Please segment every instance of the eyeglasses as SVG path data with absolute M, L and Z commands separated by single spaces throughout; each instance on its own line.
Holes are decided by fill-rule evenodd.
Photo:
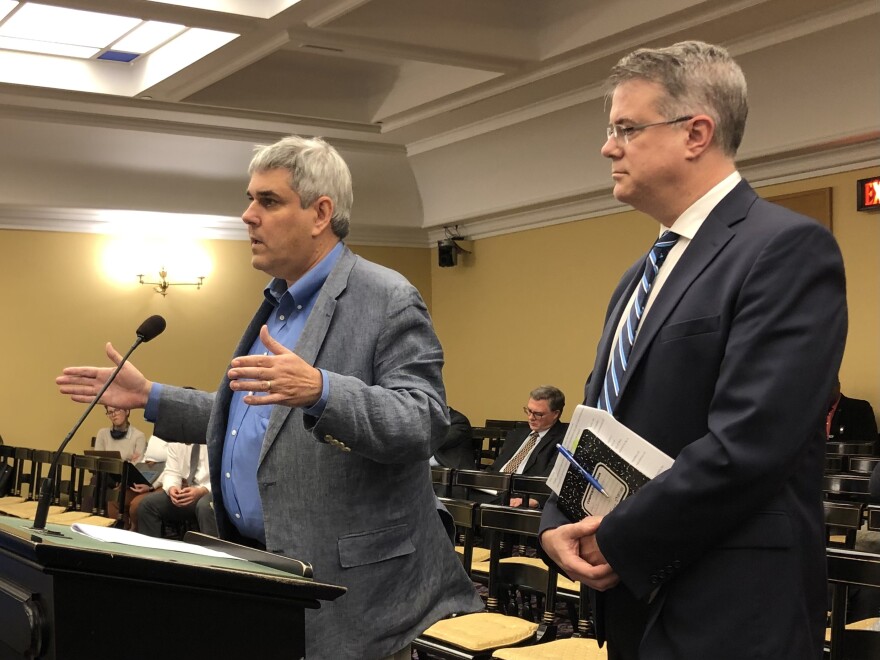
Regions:
M 693 119 L 693 115 L 689 115 L 676 118 L 671 120 L 630 126 L 626 126 L 619 124 L 611 124 L 606 127 L 607 140 L 613 137 L 618 145 L 624 144 L 628 144 L 632 136 L 636 133 L 647 128 L 657 126 L 669 125 Z
M 529 417 L 533 417 L 537 419 L 543 418 L 547 413 L 533 411 L 527 407 L 523 406 L 523 412 Z
M 117 413 L 123 413 L 125 412 L 123 409 L 107 408 L 104 415 L 111 416 Z

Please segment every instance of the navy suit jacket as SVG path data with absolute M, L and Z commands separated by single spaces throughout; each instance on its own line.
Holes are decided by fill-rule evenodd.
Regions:
M 569 424 L 558 421 L 554 424 L 541 439 L 527 460 L 522 475 L 548 477 L 553 467 L 557 454 L 554 447 L 563 440 Z M 498 471 L 512 458 L 531 433 L 531 429 L 527 427 L 512 429 L 507 435 L 499 455 L 490 468 L 491 470 Z
M 640 657 L 653 659 L 821 658 L 826 614 L 826 575 L 821 484 L 825 446 L 824 422 L 827 402 L 844 350 L 847 320 L 843 262 L 833 235 L 815 221 L 761 200 L 744 180 L 713 209 L 671 273 L 647 314 L 632 352 L 615 417 L 675 459 L 676 463 L 605 517 L 596 536 L 601 550 L 622 584 L 596 598 L 596 618 L 600 638 L 631 616 L 642 619 L 635 637 L 641 640 Z M 643 258 L 629 269 L 612 295 L 584 402 L 596 405 L 617 323 L 643 267 Z M 543 529 L 567 522 L 552 501 L 544 509 Z

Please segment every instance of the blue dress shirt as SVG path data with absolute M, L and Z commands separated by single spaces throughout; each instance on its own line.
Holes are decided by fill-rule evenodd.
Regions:
M 230 519 L 242 535 L 265 544 L 265 532 L 256 475 L 261 448 L 273 406 L 249 406 L 242 401 L 245 395 L 255 393 L 238 391 L 232 396 L 223 448 L 221 470 L 221 486 L 224 506 Z M 284 280 L 273 279 L 264 290 L 265 297 L 274 308 L 266 323 L 271 337 L 292 351 L 298 340 L 325 281 L 343 251 L 341 241 L 317 264 L 289 288 Z M 304 413 L 317 417 L 322 413 L 329 395 L 329 379 L 322 369 L 323 393 L 314 406 L 304 409 Z M 144 417 L 151 421 L 155 419 L 162 386 L 156 383 L 151 391 Z M 258 336 L 247 355 L 266 355 L 270 353 Z

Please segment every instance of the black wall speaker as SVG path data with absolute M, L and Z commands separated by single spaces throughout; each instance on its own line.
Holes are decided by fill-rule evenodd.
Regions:
M 458 248 L 453 240 L 449 239 L 438 241 L 438 265 L 441 267 L 452 267 L 456 265 L 458 257 Z

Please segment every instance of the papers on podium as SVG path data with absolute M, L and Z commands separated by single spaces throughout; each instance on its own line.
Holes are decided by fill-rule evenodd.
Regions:
M 597 479 L 607 493 L 607 497 L 599 492 L 582 477 L 562 455 L 558 456 L 547 483 L 558 496 L 558 506 L 570 520 L 576 521 L 590 515 L 601 516 L 607 514 L 621 501 L 673 464 L 674 460 L 619 422 L 607 412 L 578 404 L 562 444 L 580 464 Z
M 104 542 L 124 544 L 139 547 L 173 551 L 212 557 L 239 559 L 227 553 L 221 552 L 197 545 L 169 539 L 151 537 L 138 533 L 115 528 L 100 527 L 87 524 L 74 523 L 70 526 L 72 530 Z

